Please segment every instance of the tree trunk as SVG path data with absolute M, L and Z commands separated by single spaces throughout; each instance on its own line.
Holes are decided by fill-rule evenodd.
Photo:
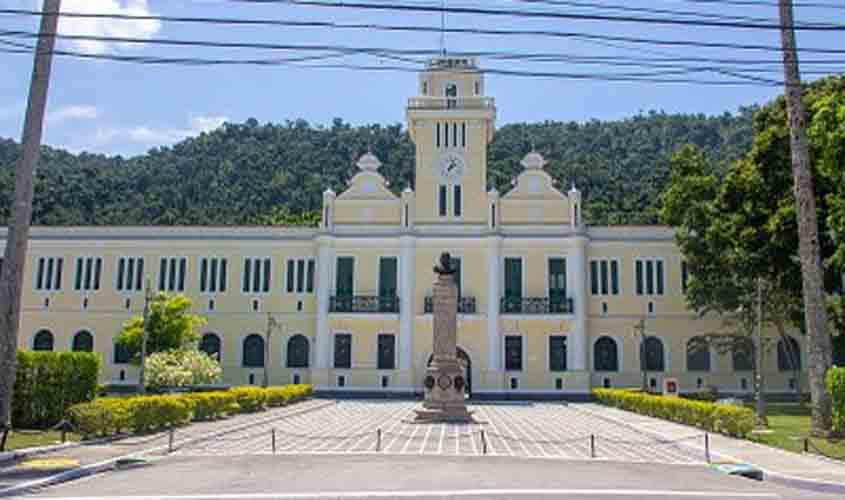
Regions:
M 22 140 L 22 152 L 16 168 L 14 202 L 11 208 L 11 220 L 7 237 L 3 273 L 0 277 L 0 429 L 10 425 L 12 399 L 16 372 L 17 351 L 23 279 L 32 213 L 33 187 L 33 173 L 39 157 L 54 46 L 61 0 L 44 0 L 40 29 L 36 50 Z
M 779 0 L 785 81 L 785 90 L 790 126 L 790 139 L 799 235 L 799 252 L 801 263 L 805 319 L 808 338 L 807 363 L 812 412 L 812 433 L 816 435 L 829 435 L 832 426 L 831 401 L 825 383 L 826 374 L 832 363 L 832 350 L 831 339 L 827 332 L 827 315 L 823 283 L 823 275 L 820 255 L 813 175 L 809 159 L 808 144 L 805 128 L 806 124 L 806 111 L 803 103 L 794 27 L 792 0 Z

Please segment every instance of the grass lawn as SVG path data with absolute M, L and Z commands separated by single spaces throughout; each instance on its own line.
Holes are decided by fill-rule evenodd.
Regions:
M 768 404 L 767 410 L 769 429 L 775 432 L 771 434 L 755 434 L 751 439 L 757 442 L 795 452 L 802 452 L 804 447 L 804 438 L 809 435 L 810 427 L 810 411 L 808 407 L 782 404 Z M 845 459 L 845 439 L 829 440 L 811 438 L 812 443 L 826 455 Z M 811 447 L 810 452 L 817 452 Z
M 6 446 L 7 451 L 27 448 L 44 446 L 57 444 L 61 443 L 61 431 L 13 431 L 9 434 Z M 67 441 L 79 441 L 80 436 L 72 433 L 67 433 Z

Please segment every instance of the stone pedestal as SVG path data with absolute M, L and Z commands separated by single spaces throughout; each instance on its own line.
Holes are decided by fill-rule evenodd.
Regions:
M 465 400 L 465 390 L 466 382 L 463 369 L 457 357 L 457 288 L 449 254 L 442 254 L 441 265 L 435 269 L 437 276 L 433 293 L 433 359 L 431 365 L 427 368 L 424 380 L 424 401 L 421 408 L 415 410 L 416 416 L 413 422 L 422 423 L 447 422 L 464 423 L 474 422 L 471 413 L 467 410 Z

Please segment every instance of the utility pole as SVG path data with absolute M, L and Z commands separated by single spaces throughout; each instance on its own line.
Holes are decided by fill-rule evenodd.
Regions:
M 639 345 L 640 367 L 642 382 L 641 388 L 644 393 L 648 390 L 647 383 L 647 365 L 645 357 L 645 319 L 643 316 L 634 328 L 635 336 L 639 338 Z
M 150 280 L 148 278 L 145 283 L 145 298 L 143 314 L 143 328 L 141 348 L 141 354 L 139 374 L 138 389 L 138 394 L 145 394 L 145 364 L 147 352 L 147 344 L 149 336 L 149 329 L 148 325 L 149 321 L 150 306 L 153 298 L 152 295 Z
M 4 259 L 3 273 L 0 277 L 0 434 L 10 427 L 12 396 L 16 375 L 17 351 L 23 278 L 32 215 L 33 185 L 33 172 L 38 163 L 47 99 L 61 0 L 44 0 L 38 41 L 36 46 L 33 70 L 23 132 L 21 155 L 16 167 L 15 178 L 14 204 L 11 208 L 11 220 L 8 233 Z
M 264 344 L 264 359 L 263 382 L 262 384 L 264 388 L 268 387 L 270 383 L 270 346 L 273 329 L 277 328 L 277 323 L 272 314 L 268 312 L 267 315 L 266 340 Z
M 763 360 L 763 316 L 762 307 L 763 283 L 761 278 L 757 279 L 756 303 L 757 311 L 756 310 L 757 319 L 756 323 L 754 346 L 755 378 L 756 406 L 757 425 L 762 427 L 766 425 L 766 407 L 763 369 L 764 365 Z
M 785 93 L 789 120 L 791 152 L 799 238 L 799 254 L 801 263 L 804 311 L 808 342 L 808 374 L 812 406 L 811 433 L 818 435 L 829 435 L 832 424 L 832 405 L 825 381 L 826 374 L 832 363 L 832 343 L 827 330 L 827 316 L 819 242 L 813 175 L 810 162 L 806 129 L 806 112 L 803 99 L 794 26 L 794 16 L 792 0 L 779 0 L 785 83 Z

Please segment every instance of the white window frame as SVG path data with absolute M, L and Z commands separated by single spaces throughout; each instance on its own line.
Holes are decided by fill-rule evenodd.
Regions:
M 266 296 L 270 294 L 274 291 L 273 272 L 274 265 L 272 257 L 268 256 L 255 256 L 251 255 L 242 257 L 242 266 L 240 274 L 241 281 L 240 284 L 240 292 L 242 295 L 255 296 Z M 257 260 L 261 262 L 260 290 L 255 292 L 253 288 L 255 272 L 255 267 L 254 262 Z M 263 291 L 263 286 L 265 273 L 264 264 L 265 260 L 270 262 L 270 279 L 267 292 Z M 248 260 L 252 266 L 250 273 L 250 282 L 247 291 L 244 291 L 244 273 Z
M 547 335 L 547 340 L 544 347 L 546 364 L 546 372 L 552 374 L 563 374 L 571 371 L 569 359 L 569 354 L 570 346 L 568 340 L 569 335 L 564 332 L 554 332 Z M 551 368 L 551 339 L 558 337 L 565 338 L 566 350 L 566 370 L 562 371 L 553 371 Z
M 106 272 L 105 263 L 103 257 L 90 254 L 77 255 L 73 258 L 74 270 L 73 275 L 72 290 L 75 292 L 90 295 L 97 294 L 103 287 L 103 283 Z M 92 259 L 91 276 L 91 282 L 92 288 L 86 289 L 84 275 L 83 273 L 80 283 L 80 288 L 76 288 L 76 282 L 77 274 L 86 267 L 88 258 Z M 99 259 L 100 263 L 100 277 L 99 284 L 96 283 L 96 264 Z M 76 267 L 81 258 L 82 264 L 81 269 Z M 95 285 L 99 285 L 98 287 L 94 288 Z
M 633 261 L 632 271 L 633 285 L 633 291 L 634 295 L 642 297 L 664 297 L 668 295 L 668 283 L 667 279 L 668 269 L 666 265 L 666 259 L 663 257 L 644 257 L 635 257 Z M 657 273 L 657 266 L 653 265 L 654 275 L 654 293 L 648 293 L 647 286 L 647 277 L 646 262 L 651 261 L 655 263 L 659 261 L 662 263 L 663 272 L 662 281 L 663 294 L 657 293 L 658 288 Z M 643 293 L 638 295 L 637 288 L 636 265 L 638 261 L 643 262 Z
M 617 257 L 596 257 L 590 259 L 587 271 L 588 275 L 588 279 L 589 295 L 596 297 L 613 297 L 622 295 L 622 266 L 621 259 Z M 602 293 L 600 267 L 602 261 L 606 261 L 608 266 L 608 272 L 607 293 Z M 598 282 L 599 286 L 598 293 L 592 293 L 592 262 L 598 262 L 599 276 Z M 618 282 L 618 292 L 613 294 L 612 279 L 612 271 L 611 262 L 616 262 L 618 270 L 617 276 Z M 636 269 L 634 269 L 634 279 L 636 282 Z M 664 282 L 665 280 L 665 264 L 664 266 Z
M 157 286 L 157 290 L 172 293 L 183 293 L 187 291 L 189 287 L 190 262 L 186 255 L 174 255 L 170 256 L 158 256 L 158 267 L 156 276 Z M 177 269 L 175 279 L 175 286 L 172 290 L 166 286 L 162 288 L 160 287 L 161 265 L 161 260 L 166 258 L 167 264 L 165 283 L 165 286 L 169 281 L 169 276 L 171 269 L 171 263 L 174 259 L 178 264 L 181 260 L 185 261 L 185 287 L 182 291 L 178 289 L 179 276 L 178 275 L 178 266 Z
M 33 291 L 40 293 L 52 293 L 61 291 L 66 282 L 66 268 L 67 260 L 64 256 L 58 255 L 45 255 L 36 257 L 35 265 L 33 267 Z M 45 283 L 46 281 L 46 276 L 47 262 L 50 258 L 54 260 L 54 272 L 52 282 L 47 286 L 38 287 L 38 272 L 41 259 L 43 259 L 45 263 L 44 271 L 45 275 Z M 62 286 L 56 287 L 52 286 L 56 283 L 56 266 L 59 259 L 62 259 Z
M 289 257 L 284 260 L 284 279 L 282 288 L 283 292 L 289 295 L 300 296 L 306 296 L 316 292 L 316 258 L 308 256 L 299 256 L 295 257 Z M 308 292 L 308 268 L 309 262 L 314 262 L 314 286 L 312 292 Z M 298 261 L 304 261 L 303 274 L 303 288 L 302 292 L 297 291 L 297 281 L 299 276 L 298 271 Z M 287 287 L 289 275 L 291 268 L 293 277 L 293 290 L 289 291 Z M 293 263 L 293 267 L 290 267 L 290 263 Z
M 355 254 L 344 254 L 338 253 L 333 256 L 331 280 L 330 296 L 337 296 L 337 263 L 339 258 L 351 258 L 353 262 L 352 297 L 356 296 L 358 292 L 358 281 L 357 277 L 358 263 L 357 264 L 358 258 Z M 315 291 L 317 287 L 315 283 Z
M 524 299 L 526 296 L 526 285 L 527 281 L 526 264 L 526 258 L 524 255 L 514 254 L 506 254 L 501 257 L 501 276 L 499 277 L 500 283 L 500 295 L 499 300 L 505 296 L 506 275 L 505 264 L 507 259 L 519 259 L 521 262 L 521 295 Z
M 121 255 L 115 258 L 115 270 L 114 277 L 112 281 L 115 291 L 121 294 L 129 295 L 130 294 L 135 294 L 143 291 L 145 286 L 145 278 L 147 274 L 147 266 L 146 257 L 140 256 Z M 129 277 L 133 286 L 129 287 L 125 285 L 126 281 L 126 277 L 124 274 L 124 286 L 122 289 L 118 289 L 118 284 L 120 268 L 120 262 L 124 260 L 124 271 L 128 270 L 128 260 L 134 260 L 133 269 L 133 274 L 135 275 Z M 134 286 L 139 261 L 145 262 L 142 277 L 141 288 L 136 290 Z
M 228 292 L 231 282 L 231 271 L 230 260 L 228 256 L 222 256 L 216 255 L 201 256 L 197 258 L 197 268 L 196 283 L 197 289 L 202 296 L 214 296 Z M 212 260 L 216 260 L 218 265 L 218 269 L 215 286 L 215 291 L 210 291 L 211 277 L 211 264 Z M 222 260 L 226 260 L 226 290 L 222 291 L 220 289 L 221 276 L 220 272 Z M 208 271 L 206 287 L 206 291 L 202 290 L 201 276 L 203 261 L 206 261 L 208 265 Z
M 509 332 L 507 333 L 503 333 L 501 340 L 502 344 L 502 365 L 503 371 L 507 374 L 523 374 L 527 372 L 526 366 L 527 360 L 526 355 L 527 343 L 524 334 L 519 332 Z M 521 365 L 520 370 L 516 371 L 512 370 L 507 370 L 507 358 L 506 341 L 507 337 L 521 337 Z

